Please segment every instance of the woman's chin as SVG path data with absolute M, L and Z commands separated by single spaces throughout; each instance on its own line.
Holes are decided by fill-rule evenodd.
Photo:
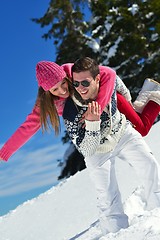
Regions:
M 69 97 L 69 93 L 67 93 L 61 96 L 61 97 L 66 99 L 67 98 Z

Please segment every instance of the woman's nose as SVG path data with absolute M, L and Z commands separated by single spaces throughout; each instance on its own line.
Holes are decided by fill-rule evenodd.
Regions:
M 59 93 L 62 94 L 63 94 L 67 91 L 63 88 L 61 86 L 59 89 Z

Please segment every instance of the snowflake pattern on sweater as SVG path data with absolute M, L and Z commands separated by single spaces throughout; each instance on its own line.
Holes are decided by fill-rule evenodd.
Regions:
M 116 76 L 116 91 L 123 95 L 126 99 L 127 101 L 131 101 L 132 98 L 129 90 L 125 85 L 124 83 L 119 76 Z

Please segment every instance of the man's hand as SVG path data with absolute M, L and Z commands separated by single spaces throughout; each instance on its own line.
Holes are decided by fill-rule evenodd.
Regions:
M 101 107 L 97 102 L 93 101 L 92 102 L 88 104 L 88 108 L 87 111 L 86 111 L 84 116 L 85 120 L 92 121 L 98 121 L 100 120 L 101 112 Z

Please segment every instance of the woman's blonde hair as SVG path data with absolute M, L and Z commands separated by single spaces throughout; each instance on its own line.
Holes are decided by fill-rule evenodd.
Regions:
M 40 109 L 40 123 L 42 128 L 42 132 L 47 131 L 51 124 L 54 130 L 56 135 L 58 135 L 60 131 L 60 121 L 56 107 L 54 101 L 58 99 L 58 97 L 50 93 L 50 91 L 43 91 L 45 90 L 41 87 L 39 87 L 38 92 L 38 94 L 36 104 Z M 71 79 L 67 77 L 65 77 L 66 82 L 67 80 L 70 95 L 72 95 L 73 91 L 72 82 L 71 84 Z

